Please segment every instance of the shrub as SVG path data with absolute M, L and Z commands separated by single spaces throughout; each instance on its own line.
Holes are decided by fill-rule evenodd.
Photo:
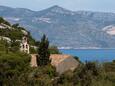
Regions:
M 50 54 L 60 54 L 60 53 L 57 47 L 55 46 L 50 46 L 49 48 Z

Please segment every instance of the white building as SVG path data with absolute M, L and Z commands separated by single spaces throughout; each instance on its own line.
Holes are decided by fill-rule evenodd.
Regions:
M 29 48 L 28 40 L 26 36 L 25 35 L 22 39 L 22 41 L 20 45 L 20 51 L 24 52 L 29 54 L 30 53 Z

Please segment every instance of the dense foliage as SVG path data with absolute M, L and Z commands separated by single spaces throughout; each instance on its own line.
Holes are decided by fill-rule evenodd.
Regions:
M 1 23 L 6 25 L 8 26 L 4 29 L 5 28 L 0 28 L 0 36 L 8 37 L 9 38 L 13 41 L 20 40 L 22 40 L 22 38 L 24 35 L 25 34 L 21 31 L 23 30 L 27 32 L 28 34 L 28 36 L 29 44 L 34 45 L 36 44 L 35 40 L 32 38 L 31 34 L 27 31 L 26 30 L 26 29 L 20 26 L 18 25 L 20 24 L 14 24 L 12 25 L 1 17 L 0 18 L 0 25 Z
M 19 74 L 21 74 L 25 71 L 26 73 L 26 69 L 29 67 L 30 57 L 30 56 L 24 53 L 21 53 L 17 51 L 16 53 L 15 51 L 15 53 L 9 50 L 8 53 L 6 53 L 8 49 L 8 47 L 6 47 L 5 42 L 7 41 L 2 41 L 4 40 L 0 41 L 0 84 L 3 84 L 1 85 L 0 86 L 4 85 L 2 86 L 9 86 L 16 81 L 14 80 L 19 78 L 17 77 L 21 75 Z
M 93 62 L 87 62 L 83 64 L 82 62 L 77 69 L 73 72 L 72 71 L 68 71 L 61 75 L 58 75 L 55 70 L 55 68 L 48 64 L 48 65 L 43 66 L 39 66 L 36 68 L 31 68 L 30 65 L 30 56 L 26 54 L 22 53 L 18 52 L 20 51 L 15 52 L 15 53 L 9 50 L 8 54 L 7 52 L 6 54 L 7 48 L 5 44 L 5 41 L 0 41 L 0 86 L 36 86 L 115 86 L 115 72 L 114 68 L 115 66 L 115 62 L 108 62 L 100 64 Z
M 56 85 L 53 86 L 115 86 L 115 74 L 114 69 L 112 70 L 110 70 L 109 69 L 107 66 L 108 66 L 111 68 L 115 67 L 115 65 L 113 65 L 109 66 L 110 64 L 113 64 L 113 62 L 109 62 L 100 64 L 93 62 L 87 62 L 84 64 L 80 64 L 78 68 L 73 72 L 72 71 L 68 71 L 63 74 L 57 79 L 52 83 Z M 105 68 L 105 67 L 109 70 L 109 71 L 108 73 L 104 68 Z M 105 65 L 106 63 L 106 66 Z
M 5 21 L 1 16 L 0 19 L 0 24 L 3 23 L 10 26 L 12 25 L 7 21 Z
M 60 50 L 55 46 L 50 46 L 49 48 L 50 54 L 62 54 L 58 51 Z
M 30 67 L 30 55 L 28 55 L 24 53 L 18 52 L 20 51 L 15 52 L 15 53 L 9 50 L 9 51 L 10 52 L 6 53 L 8 47 L 5 47 L 5 42 L 7 41 L 2 41 L 4 40 L 0 41 L 0 86 L 46 86 L 51 84 L 52 83 L 52 79 L 56 76 L 56 73 L 55 68 L 50 65 L 47 65 L 43 67 L 33 68 Z
M 49 42 L 45 35 L 43 35 L 43 38 L 42 36 L 41 40 L 39 44 L 38 51 L 38 56 L 39 54 L 37 61 L 38 61 L 38 65 L 42 66 L 47 65 L 50 63 L 50 58 L 49 60 L 50 56 L 49 47 Z

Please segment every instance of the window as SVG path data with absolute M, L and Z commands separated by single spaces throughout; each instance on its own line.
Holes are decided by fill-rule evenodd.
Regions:
M 24 45 L 23 43 L 23 47 L 24 49 Z
M 28 45 L 26 45 L 26 48 L 28 48 Z

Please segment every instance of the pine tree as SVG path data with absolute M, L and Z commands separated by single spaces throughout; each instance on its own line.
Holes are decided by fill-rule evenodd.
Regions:
M 50 53 L 48 47 L 49 49 L 49 44 L 48 37 L 47 39 L 45 35 L 43 35 L 43 37 L 41 39 L 40 44 L 39 42 L 38 54 L 39 55 L 37 61 L 37 62 L 39 66 L 43 66 L 49 64 L 50 62 L 49 56 L 50 58 Z

